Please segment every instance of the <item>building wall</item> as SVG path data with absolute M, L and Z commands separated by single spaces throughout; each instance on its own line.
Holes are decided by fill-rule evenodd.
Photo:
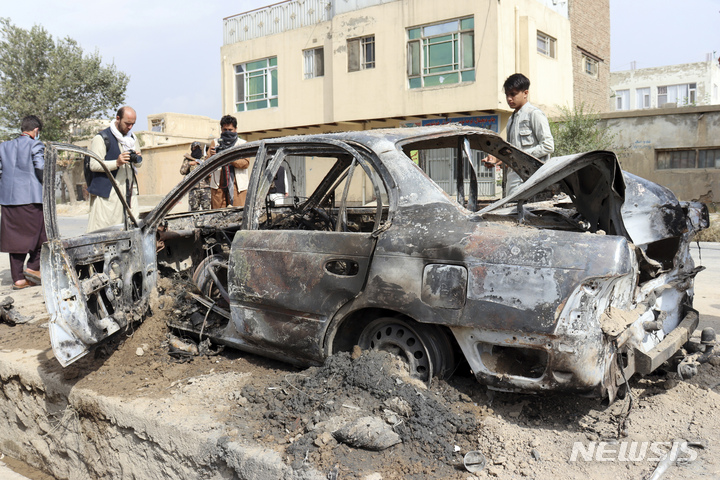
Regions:
M 664 106 L 658 103 L 658 86 L 676 85 L 693 83 L 697 83 L 697 94 L 696 105 L 715 105 L 720 104 L 720 67 L 717 61 L 711 57 L 705 62 L 700 62 L 659 67 L 639 69 L 615 72 L 611 73 L 611 87 L 613 92 L 621 90 L 630 90 L 629 103 L 629 110 L 643 108 L 637 104 L 636 89 L 650 87 L 650 97 L 651 103 L 650 108 L 659 108 Z M 615 112 L 614 98 L 610 98 L 610 110 Z
M 682 200 L 699 200 L 711 204 L 720 202 L 720 168 L 656 169 L 656 149 L 708 147 L 720 148 L 720 106 L 707 106 L 705 107 L 689 107 L 668 109 L 610 113 L 602 115 L 601 126 L 607 126 L 616 137 L 616 143 L 619 147 L 619 158 L 623 169 L 669 188 Z
M 574 84 L 574 103 L 578 105 L 583 103 L 592 110 L 602 112 L 607 111 L 607 100 L 610 93 L 610 27 L 609 0 L 570 0 L 570 19 L 572 34 L 572 57 Z M 583 51 L 599 61 L 597 78 L 586 74 L 583 59 Z
M 339 9 L 330 20 L 226 45 L 221 48 L 223 112 L 233 113 L 235 100 L 234 65 L 277 55 L 278 73 L 278 107 L 236 113 L 240 132 L 253 133 L 247 138 L 257 138 L 269 130 L 303 128 L 302 132 L 374 128 L 372 121 L 385 122 L 382 126 L 395 126 L 411 117 L 422 118 L 457 114 L 500 113 L 503 126 L 510 115 L 501 86 L 507 76 L 520 70 L 531 78 L 531 101 L 552 114 L 555 106 L 572 103 L 570 25 L 566 16 L 536 0 L 457 0 L 450 2 L 431 0 L 402 0 L 379 2 L 355 0 L 357 4 L 373 4 L 358 10 Z M 450 85 L 412 89 L 408 88 L 406 28 L 462 17 L 474 15 L 475 81 Z M 376 68 L 351 72 L 347 71 L 347 39 L 371 34 L 376 36 Z M 323 46 L 325 54 L 325 75 L 318 78 L 303 80 L 303 50 Z M 557 59 L 537 58 L 536 28 L 558 39 Z M 274 136 L 279 132 L 270 132 L 265 136 Z

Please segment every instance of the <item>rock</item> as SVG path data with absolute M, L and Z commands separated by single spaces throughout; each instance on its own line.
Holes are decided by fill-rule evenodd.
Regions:
M 143 356 L 144 354 L 144 350 L 140 347 L 138 347 L 135 352 L 137 356 Z
M 541 461 L 541 457 L 540 453 L 537 449 L 533 448 L 531 451 L 531 454 L 533 458 L 537 461 Z
M 375 472 L 373 473 L 372 473 L 363 477 L 362 476 L 362 480 L 382 480 L 383 476 L 379 473 Z
M 327 445 L 331 443 L 335 443 L 335 440 L 330 432 L 323 432 L 322 434 L 318 435 L 314 442 L 315 446 L 320 447 Z
M 392 430 L 381 418 L 369 417 L 363 417 L 349 424 L 334 432 L 333 435 L 337 440 L 354 447 L 377 451 L 383 450 L 401 442 L 399 435 Z
M 383 403 L 390 409 L 395 412 L 405 417 L 410 417 L 413 413 L 412 409 L 409 403 L 405 400 L 399 397 L 394 397 L 387 400 Z

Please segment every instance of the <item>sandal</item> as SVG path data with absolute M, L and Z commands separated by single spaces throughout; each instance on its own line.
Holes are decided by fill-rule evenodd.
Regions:
M 25 269 L 23 273 L 26 280 L 31 283 L 36 285 L 40 285 L 41 283 L 41 273 L 42 272 L 29 269 Z
M 13 287 L 12 285 L 13 290 L 21 290 L 24 288 L 33 287 L 36 285 L 35 284 L 26 280 L 20 280 L 24 283 L 13 283 Z

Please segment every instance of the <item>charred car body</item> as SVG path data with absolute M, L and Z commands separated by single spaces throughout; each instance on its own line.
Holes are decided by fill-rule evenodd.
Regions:
M 190 271 L 199 291 L 194 297 L 202 314 L 172 320 L 171 327 L 211 338 L 215 342 L 301 365 L 320 364 L 329 354 L 352 349 L 355 344 L 402 354 L 418 378 L 448 374 L 464 356 L 478 380 L 494 388 L 521 391 L 565 390 L 613 398 L 629 376 L 653 371 L 677 353 L 698 324 L 698 313 L 692 309 L 694 266 L 688 247 L 695 233 L 708 225 L 708 212 L 703 204 L 679 202 L 666 188 L 622 171 L 614 153 L 602 151 L 556 158 L 544 164 L 514 148 L 491 131 L 453 125 L 300 136 L 253 142 L 220 153 L 192 172 L 142 221 L 129 216 L 125 226 L 68 239 L 58 236 L 52 199 L 46 205 L 48 240 L 42 256 L 45 298 L 51 317 L 50 334 L 55 356 L 66 366 L 112 335 L 144 316 L 160 272 Z M 243 157 L 255 158 L 245 207 L 189 213 L 167 213 L 194 185 L 219 166 Z M 474 166 L 484 153 L 496 156 L 527 180 L 512 196 L 480 209 Z M 456 151 L 457 199 L 450 198 L 410 158 L 442 147 Z M 268 194 L 280 166 L 304 158 L 307 195 L 297 191 L 292 205 L 274 205 Z M 548 200 L 534 201 L 549 190 L 562 193 Z M 54 175 L 53 148 L 46 175 Z M 468 185 L 461 172 L 471 170 Z M 78 149 L 58 144 L 57 149 Z

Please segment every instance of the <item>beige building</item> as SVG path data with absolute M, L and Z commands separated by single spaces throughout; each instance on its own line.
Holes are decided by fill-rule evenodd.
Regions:
M 578 98 L 606 105 L 609 51 L 609 1 L 572 0 L 571 9 L 565 0 L 455 0 L 448 2 L 429 0 L 290 0 L 224 19 L 224 44 L 221 49 L 223 111 L 237 116 L 239 132 L 248 140 L 295 134 L 460 122 L 503 132 L 510 114 L 502 87 L 505 78 L 518 71 L 531 78 L 530 101 L 551 116 L 562 106 L 572 106 Z M 422 168 L 451 195 L 455 192 L 453 150 L 418 159 Z M 497 197 L 497 172 L 487 170 L 478 160 L 477 166 L 481 197 Z M 591 35 L 574 34 L 573 22 L 597 23 Z M 595 70 L 585 66 L 582 58 L 592 59 Z M 588 77 L 579 83 L 574 78 L 579 75 Z M 583 86 L 580 92 L 575 91 L 574 84 Z
M 577 47 L 573 44 L 567 2 L 529 0 L 499 1 L 493 0 L 455 0 L 449 3 L 430 0 L 357 0 L 353 1 L 317 0 L 292 0 L 228 18 L 224 21 L 224 44 L 221 50 L 223 111 L 238 116 L 239 130 L 251 139 L 295 133 L 376 128 L 452 118 L 478 117 L 475 122 L 501 131 L 510 115 L 501 86 L 506 77 L 521 71 L 531 79 L 531 101 L 551 115 L 556 111 L 556 105 L 573 105 L 573 56 Z
M 640 110 L 658 108 L 670 108 L 686 106 L 716 105 L 720 104 L 720 66 L 717 59 L 709 52 L 704 62 L 700 62 L 639 69 L 632 68 L 626 71 L 619 71 L 611 73 L 611 82 L 612 96 L 610 100 L 610 111 Z

